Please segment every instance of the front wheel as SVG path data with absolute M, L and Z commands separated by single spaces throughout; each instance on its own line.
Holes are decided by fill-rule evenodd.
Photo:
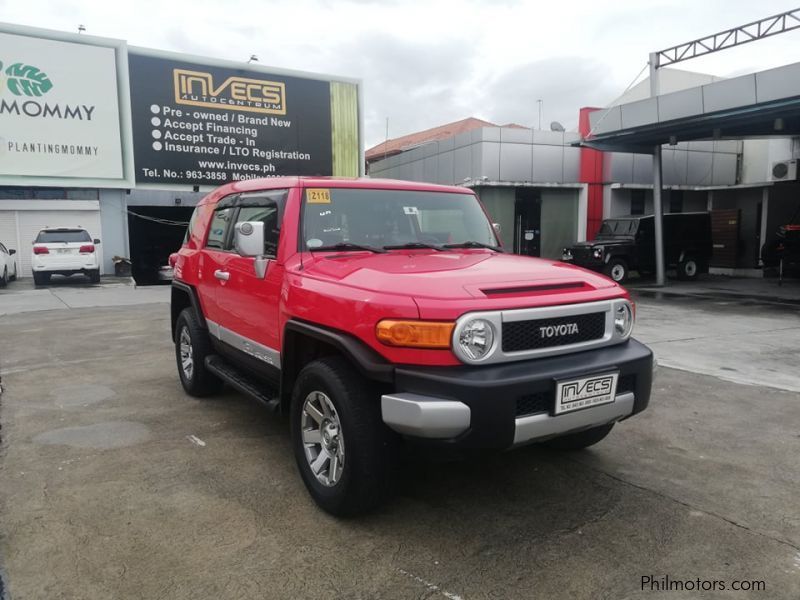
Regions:
M 602 426 L 595 427 L 574 433 L 554 438 L 543 442 L 543 446 L 559 450 L 578 450 L 586 448 L 595 444 L 603 440 L 612 430 L 614 423 L 610 423 Z
M 205 368 L 205 358 L 213 353 L 213 348 L 207 331 L 200 326 L 192 308 L 186 308 L 180 314 L 176 322 L 175 346 L 176 360 L 181 383 L 185 391 L 189 394 L 196 397 L 205 397 L 217 392 L 222 388 L 223 382 Z
M 5 288 L 7 285 L 9 280 L 7 267 L 4 267 L 4 269 L 1 277 L 0 278 L 0 288 Z
M 622 283 L 628 278 L 628 265 L 624 260 L 612 257 L 609 261 L 604 270 L 605 274 L 617 283 Z
M 683 280 L 694 280 L 697 278 L 699 271 L 699 266 L 696 259 L 690 256 L 686 256 L 683 260 L 678 263 L 677 272 L 678 279 Z
M 294 387 L 290 415 L 290 425 L 295 458 L 302 478 L 313 500 L 325 511 L 336 516 L 350 516 L 368 511 L 382 502 L 388 493 L 393 455 L 394 437 L 382 421 L 378 394 L 372 390 L 369 382 L 359 375 L 347 361 L 340 357 L 326 357 L 309 363 L 300 373 Z

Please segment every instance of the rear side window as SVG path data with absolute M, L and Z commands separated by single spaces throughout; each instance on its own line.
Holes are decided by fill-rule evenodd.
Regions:
M 34 243 L 59 243 L 64 242 L 68 243 L 79 242 L 91 242 L 92 240 L 88 233 L 84 230 L 42 230 L 38 235 Z
M 206 243 L 206 248 L 225 249 L 225 243 L 234 209 L 230 207 L 216 210 L 212 218 Z

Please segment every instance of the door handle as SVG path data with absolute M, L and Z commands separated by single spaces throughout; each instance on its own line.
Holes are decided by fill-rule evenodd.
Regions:
M 227 281 L 229 278 L 229 273 L 225 271 L 219 270 L 215 270 L 214 273 L 214 277 L 218 279 L 218 280 Z

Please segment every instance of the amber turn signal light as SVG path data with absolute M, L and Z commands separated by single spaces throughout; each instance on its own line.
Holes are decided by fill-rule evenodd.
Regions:
M 455 323 L 451 322 L 392 320 L 383 320 L 376 325 L 376 337 L 384 344 L 392 346 L 419 348 L 432 348 L 445 349 L 450 347 L 451 338 Z

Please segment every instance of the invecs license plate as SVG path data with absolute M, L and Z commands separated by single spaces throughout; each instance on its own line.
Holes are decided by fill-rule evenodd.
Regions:
M 556 385 L 556 396 L 554 412 L 556 415 L 603 404 L 614 402 L 617 386 L 618 372 L 595 375 L 578 379 L 558 381 Z

